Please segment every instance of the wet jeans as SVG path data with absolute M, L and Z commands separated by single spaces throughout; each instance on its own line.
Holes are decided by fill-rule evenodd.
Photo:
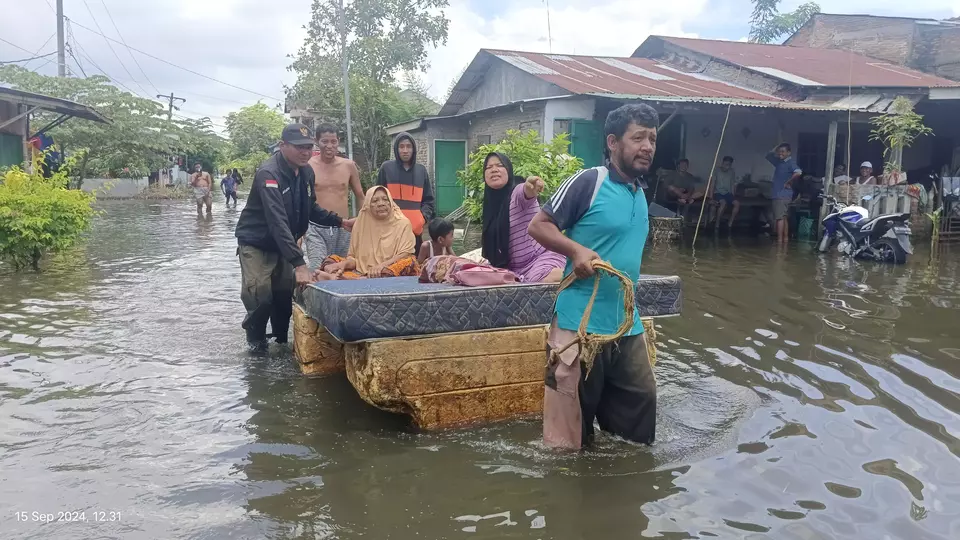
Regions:
M 258 343 L 266 340 L 266 324 L 270 321 L 273 333 L 279 343 L 286 343 L 292 314 L 292 300 L 295 284 L 294 267 L 289 263 L 281 259 L 279 253 L 266 251 L 250 246 L 241 245 L 237 251 L 240 262 L 242 279 L 241 298 L 247 312 L 242 324 L 249 343 Z

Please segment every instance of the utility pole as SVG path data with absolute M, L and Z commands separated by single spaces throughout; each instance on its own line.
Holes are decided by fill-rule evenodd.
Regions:
M 181 110 L 173 104 L 176 100 L 185 103 L 186 99 L 180 97 L 176 97 L 173 92 L 169 95 L 157 95 L 156 97 L 168 100 L 169 105 L 168 110 L 168 120 L 172 120 L 172 114 L 174 109 Z
M 58 65 L 58 77 L 66 77 L 65 37 L 64 28 L 64 15 L 63 0 L 56 0 L 57 31 L 58 49 L 57 53 Z
M 341 66 L 344 89 L 346 133 L 348 158 L 353 161 L 353 151 L 352 128 L 350 97 L 349 76 L 349 64 L 347 50 L 346 14 L 344 8 L 343 0 L 338 0 L 338 8 L 341 44 Z M 350 193 L 351 205 L 354 215 L 360 202 L 353 200 L 353 194 Z
M 548 0 L 544 0 L 546 5 L 547 15 L 548 42 L 548 50 L 552 55 L 552 35 L 550 19 L 550 8 Z

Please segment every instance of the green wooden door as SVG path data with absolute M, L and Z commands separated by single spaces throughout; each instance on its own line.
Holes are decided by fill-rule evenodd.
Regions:
M 570 127 L 571 153 L 575 156 L 583 160 L 585 168 L 595 167 L 603 164 L 603 146 L 604 142 L 601 127 L 595 122 L 587 120 L 571 120 Z
M 0 133 L 0 168 L 17 165 L 18 166 L 22 165 L 23 159 L 23 141 L 21 137 L 12 134 Z
M 458 171 L 463 170 L 466 164 L 466 141 L 435 141 L 435 164 L 436 206 L 438 215 L 447 215 L 461 206 L 463 202 L 463 187 L 459 182 L 457 175 Z

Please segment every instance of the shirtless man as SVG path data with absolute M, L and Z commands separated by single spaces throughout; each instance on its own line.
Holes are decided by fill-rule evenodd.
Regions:
M 194 195 L 196 200 L 198 216 L 203 217 L 202 206 L 206 205 L 207 214 L 210 215 L 212 208 L 212 197 L 211 190 L 213 183 L 212 176 L 208 173 L 203 171 L 201 163 L 195 163 L 194 173 L 190 176 L 190 184 L 194 189 Z
M 310 159 L 309 163 L 315 174 L 316 203 L 321 207 L 342 216 L 349 216 L 349 203 L 348 192 L 352 190 L 356 198 L 356 204 L 362 204 L 364 197 L 357 166 L 352 160 L 338 156 L 339 144 L 338 134 L 334 125 L 322 124 L 316 130 L 317 143 L 321 152 Z M 310 270 L 314 271 L 330 255 L 347 256 L 350 240 L 350 233 L 342 228 L 311 223 L 306 236 L 307 255 Z

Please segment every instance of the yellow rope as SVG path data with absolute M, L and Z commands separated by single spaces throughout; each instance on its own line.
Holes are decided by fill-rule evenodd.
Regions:
M 595 260 L 591 262 L 595 272 L 593 289 L 592 294 L 583 314 L 576 338 L 566 345 L 558 349 L 550 350 L 550 361 L 559 360 L 560 355 L 574 345 L 579 345 L 578 357 L 583 361 L 586 367 L 586 376 L 588 377 L 596 356 L 602 346 L 618 339 L 632 328 L 634 320 L 634 292 L 633 283 L 631 279 L 608 263 L 600 260 Z M 614 334 L 588 334 L 587 329 L 594 304 L 598 293 L 601 276 L 601 271 L 620 279 L 624 302 L 624 320 Z M 558 292 L 564 290 L 578 279 L 576 275 L 571 273 L 562 280 L 559 286 Z

